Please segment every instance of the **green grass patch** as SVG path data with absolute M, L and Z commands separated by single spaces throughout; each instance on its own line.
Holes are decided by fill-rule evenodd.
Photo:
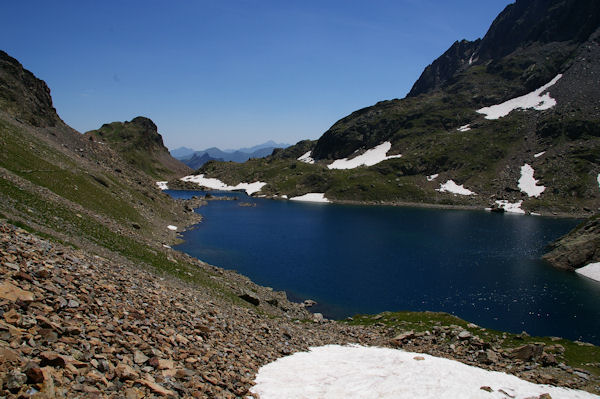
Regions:
M 403 311 L 399 312 L 386 312 L 376 315 L 357 315 L 348 320 L 340 322 L 351 325 L 365 325 L 369 326 L 380 325 L 395 329 L 399 332 L 412 330 L 416 332 L 430 331 L 437 326 L 450 326 L 454 325 L 466 330 L 477 336 L 486 342 L 500 342 L 501 347 L 505 349 L 515 348 L 527 344 L 542 343 L 547 346 L 561 345 L 564 349 L 564 353 L 554 352 L 558 359 L 571 367 L 584 369 L 595 375 L 600 375 L 600 368 L 598 364 L 600 360 L 600 347 L 568 340 L 550 337 L 538 337 L 521 334 L 515 334 L 473 326 L 468 322 L 453 315 L 441 312 L 420 312 Z

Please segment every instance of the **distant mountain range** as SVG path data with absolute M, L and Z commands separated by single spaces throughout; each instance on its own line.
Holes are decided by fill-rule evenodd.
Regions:
M 266 142 L 252 147 L 246 148 L 222 150 L 218 148 L 214 147 L 198 151 L 185 147 L 180 147 L 169 152 L 172 156 L 192 168 L 196 169 L 202 166 L 207 162 L 212 160 L 221 161 L 231 161 L 241 163 L 253 158 L 262 158 L 271 155 L 274 149 L 279 148 L 287 148 L 291 144 L 279 143 L 270 140 Z

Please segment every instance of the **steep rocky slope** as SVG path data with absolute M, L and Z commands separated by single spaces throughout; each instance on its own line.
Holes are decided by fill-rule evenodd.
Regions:
M 262 195 L 299 195 L 309 192 L 323 192 L 330 200 L 396 204 L 405 202 L 486 207 L 509 203 L 518 204 L 526 211 L 548 214 L 590 215 L 600 207 L 600 190 L 597 177 L 600 172 L 600 30 L 600 3 L 592 1 L 557 0 L 551 1 L 522 0 L 510 5 L 496 18 L 485 37 L 474 42 L 460 41 L 427 67 L 406 98 L 381 102 L 357 111 L 338 121 L 320 137 L 313 147 L 302 146 L 315 162 L 310 164 L 277 154 L 264 160 L 250 161 L 242 166 L 210 162 L 198 172 L 234 185 L 242 181 L 267 181 Z M 385 142 L 392 144 L 388 155 L 403 155 L 371 166 L 345 170 L 330 169 L 334 160 L 357 157 Z M 534 172 L 530 184 L 545 187 L 541 194 L 531 195 L 521 182 L 523 167 Z M 442 185 L 451 180 L 477 195 L 460 195 L 443 191 Z M 519 104 L 510 112 L 493 115 L 484 113 L 487 107 L 504 104 L 494 109 L 510 107 L 508 100 Z M 288 154 L 304 154 L 294 146 L 286 150 Z

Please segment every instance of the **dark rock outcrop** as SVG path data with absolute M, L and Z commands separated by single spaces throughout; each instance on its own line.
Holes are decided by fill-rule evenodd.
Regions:
M 483 39 L 471 42 L 465 40 L 455 43 L 440 57 L 427 67 L 407 95 L 411 97 L 438 89 L 464 68 L 474 64 L 482 64 L 492 60 L 497 60 L 534 43 L 543 44 L 554 42 L 582 43 L 600 26 L 600 3 L 593 0 L 561 0 L 557 1 L 539 0 L 519 0 L 504 9 L 494 21 Z
M 600 262 L 600 215 L 596 215 L 578 226 L 573 230 L 553 243 L 549 247 L 549 252 L 542 257 L 554 266 L 562 269 L 573 270 L 585 266 L 590 263 Z
M 62 123 L 53 106 L 50 90 L 45 82 L 35 77 L 31 72 L 27 70 L 15 59 L 10 56 L 4 51 L 0 50 L 0 108 L 6 112 L 24 122 L 32 125 L 36 127 L 53 127 L 58 123 Z
M 408 96 L 415 96 L 438 88 L 449 79 L 458 71 L 474 62 L 475 53 L 479 46 L 480 40 L 474 42 L 465 40 L 455 42 L 443 55 L 436 59 L 433 63 L 426 67 L 418 80 L 414 84 Z

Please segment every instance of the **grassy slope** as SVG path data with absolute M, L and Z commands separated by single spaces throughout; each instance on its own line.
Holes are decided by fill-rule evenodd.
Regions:
M 242 303 L 231 290 L 211 277 L 210 272 L 184 260 L 176 261 L 161 244 L 159 240 L 172 241 L 174 237 L 166 231 L 166 225 L 172 223 L 174 219 L 184 223 L 183 215 L 172 199 L 157 190 L 143 188 L 153 184 L 152 180 L 145 178 L 144 186 L 103 168 L 89 169 L 95 162 L 87 163 L 41 139 L 36 130 L 14 124 L 9 118 L 2 118 L 0 124 L 0 216 L 26 229 L 57 241 L 77 247 L 83 246 L 102 256 L 121 256 L 143 267 L 149 267 L 161 274 L 167 274 L 212 290 L 218 295 L 226 297 L 237 303 Z

